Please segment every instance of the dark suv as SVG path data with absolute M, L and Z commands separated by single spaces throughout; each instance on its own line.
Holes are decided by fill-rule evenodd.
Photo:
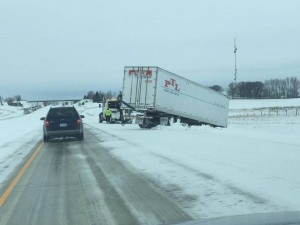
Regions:
M 47 114 L 47 116 L 40 119 L 44 121 L 43 128 L 43 134 L 44 142 L 48 142 L 50 138 L 65 137 L 76 137 L 80 140 L 83 140 L 84 136 L 83 129 L 83 125 L 82 118 L 84 118 L 84 116 L 79 114 L 76 109 L 72 106 L 73 107 L 67 106 L 63 106 L 65 107 L 51 107 Z

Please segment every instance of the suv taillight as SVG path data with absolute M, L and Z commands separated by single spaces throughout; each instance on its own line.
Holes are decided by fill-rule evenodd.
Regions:
M 44 126 L 47 127 L 51 126 L 50 125 L 48 121 L 46 119 L 44 122 Z
M 76 123 L 77 125 L 81 125 L 82 124 L 82 120 L 80 119 L 78 119 Z

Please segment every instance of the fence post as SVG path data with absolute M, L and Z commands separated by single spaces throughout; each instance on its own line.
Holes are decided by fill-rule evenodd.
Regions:
M 278 115 L 278 109 L 277 111 L 277 117 Z
M 287 109 L 285 110 L 286 112 L 286 117 L 287 115 Z

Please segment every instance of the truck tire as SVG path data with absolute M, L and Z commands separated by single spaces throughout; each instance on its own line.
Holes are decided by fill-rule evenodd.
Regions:
M 48 142 L 49 141 L 49 137 L 45 135 L 43 135 L 43 138 L 44 142 Z
M 144 124 L 139 124 L 139 127 L 142 128 L 146 129 L 150 129 L 156 126 L 150 124 L 142 125 Z
M 79 134 L 78 138 L 81 142 L 84 138 L 84 134 L 82 132 L 81 134 Z

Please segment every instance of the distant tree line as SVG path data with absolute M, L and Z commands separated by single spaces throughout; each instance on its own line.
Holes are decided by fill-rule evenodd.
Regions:
M 22 99 L 21 95 L 16 95 L 12 97 L 8 97 L 4 99 L 2 98 L 4 97 L 0 96 L 0 104 L 3 105 L 3 100 L 5 103 L 6 101 L 8 105 L 13 106 L 24 106 L 19 102 L 23 100 Z
M 270 98 L 274 99 L 283 98 L 294 98 L 299 97 L 299 90 L 300 84 L 299 80 L 295 77 L 288 77 L 285 79 L 274 79 L 266 80 L 264 83 L 259 81 L 253 82 L 239 82 L 236 86 L 233 82 L 229 84 L 227 91 L 227 95 L 232 98 L 258 99 L 263 98 Z
M 221 93 L 224 91 L 224 88 L 218 85 L 212 85 L 214 86 L 210 86 L 209 88 Z
M 85 95 L 84 95 L 83 99 L 90 99 L 94 101 L 92 102 L 95 102 L 100 103 L 105 101 L 105 99 L 110 99 L 116 97 L 116 93 L 112 93 L 111 91 L 104 92 L 100 91 L 93 92 L 95 91 L 90 91 Z

